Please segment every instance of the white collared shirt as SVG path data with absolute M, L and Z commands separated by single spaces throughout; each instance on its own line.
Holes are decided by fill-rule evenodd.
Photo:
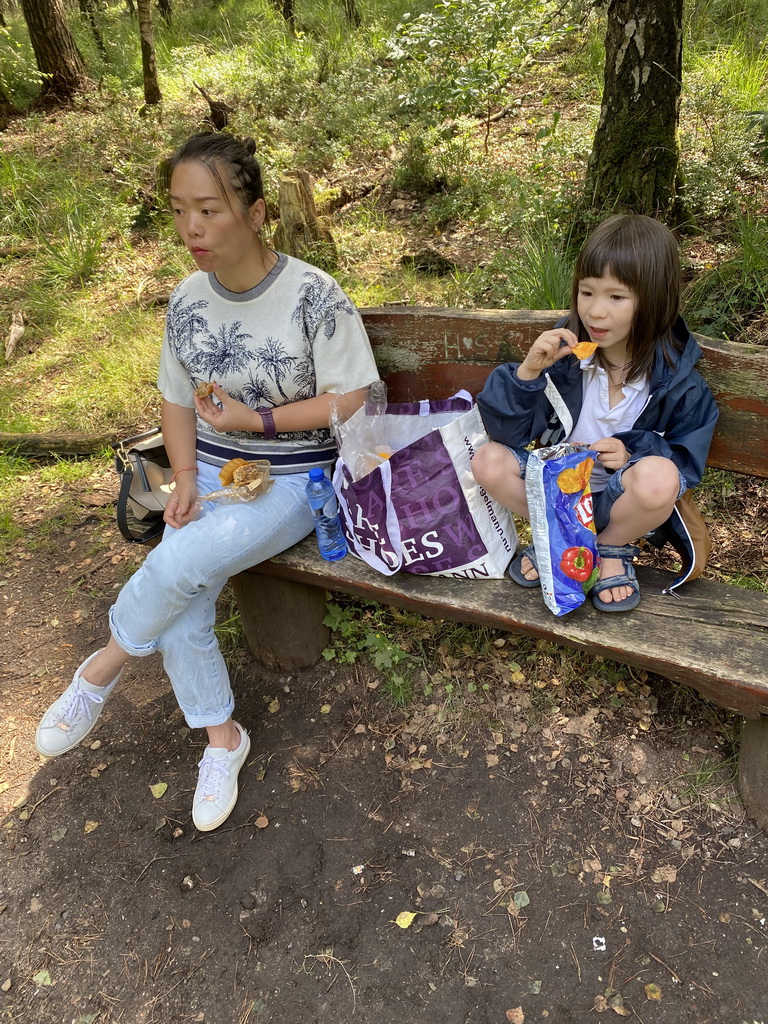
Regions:
M 579 418 L 568 438 L 569 442 L 591 444 L 600 439 L 611 436 L 631 428 L 647 403 L 650 393 L 649 379 L 629 382 L 622 387 L 622 399 L 611 409 L 609 405 L 609 378 L 606 370 L 596 364 L 594 355 L 580 362 L 580 367 L 585 376 L 583 400 Z M 592 492 L 596 493 L 605 488 L 609 475 L 598 461 L 591 474 L 590 483 Z

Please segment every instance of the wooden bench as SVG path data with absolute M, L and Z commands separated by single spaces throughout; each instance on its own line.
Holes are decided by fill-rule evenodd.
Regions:
M 376 573 L 353 556 L 331 564 L 320 559 L 314 535 L 279 556 L 235 577 L 233 582 L 247 638 L 255 656 L 267 666 L 289 670 L 314 664 L 329 641 L 329 630 L 322 623 L 329 589 L 440 618 L 481 625 L 554 641 L 657 673 L 671 680 L 690 685 L 712 701 L 744 717 L 740 748 L 739 785 L 744 805 L 762 828 L 768 825 L 768 595 L 707 580 L 697 580 L 682 587 L 678 596 L 661 595 L 671 574 L 638 566 L 643 601 L 634 612 L 618 616 L 600 614 L 588 603 L 561 619 L 548 612 L 539 591 L 521 588 L 508 581 L 460 581 L 401 573 L 389 578 Z M 476 396 L 492 368 L 504 361 L 522 359 L 534 338 L 558 316 L 552 312 L 468 311 L 396 307 L 362 311 L 391 402 L 445 397 L 463 387 Z M 705 356 L 700 366 L 718 401 L 721 414 L 708 465 L 768 479 L 768 351 L 699 337 Z

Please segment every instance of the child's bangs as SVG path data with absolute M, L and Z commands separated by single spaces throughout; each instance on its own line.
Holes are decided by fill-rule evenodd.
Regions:
M 577 274 L 580 280 L 586 278 L 600 278 L 604 276 L 611 276 L 633 291 L 637 291 L 637 253 L 621 244 L 621 239 L 614 236 L 601 239 L 593 246 L 589 246 L 582 252 L 577 269 Z

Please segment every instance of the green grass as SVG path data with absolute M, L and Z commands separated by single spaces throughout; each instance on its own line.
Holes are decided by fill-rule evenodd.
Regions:
M 744 211 L 737 210 L 732 221 L 732 244 L 717 264 L 706 270 L 688 289 L 685 296 L 685 310 L 695 330 L 697 325 L 703 333 L 734 340 L 742 334 L 749 318 L 764 317 L 768 310 L 768 225 L 763 215 L 748 209 Z

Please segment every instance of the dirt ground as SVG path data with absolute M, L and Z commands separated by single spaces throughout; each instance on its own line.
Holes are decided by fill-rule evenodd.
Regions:
M 463 1022 L 498 1024 L 547 1020 L 556 1024 L 622 1017 L 651 1024 L 738 1024 L 768 1021 L 768 841 L 744 815 L 734 789 L 734 719 L 663 680 L 618 673 L 582 658 L 583 687 L 561 686 L 557 666 L 578 657 L 499 635 L 482 655 L 439 655 L 434 677 L 470 675 L 478 683 L 471 708 L 432 694 L 403 711 L 381 698 L 381 677 L 370 665 L 327 662 L 294 676 L 265 673 L 240 646 L 230 648 L 240 719 L 252 733 L 252 756 L 241 774 L 241 799 L 226 825 L 206 835 L 193 828 L 189 814 L 203 736 L 186 728 L 157 658 L 135 662 L 86 743 L 59 760 L 40 759 L 32 744 L 38 718 L 84 657 L 104 640 L 104 616 L 117 587 L 143 553 L 122 544 L 98 490 L 78 521 L 43 541 L 31 530 L 0 571 L 3 637 L 0 763 L 0 813 L 3 865 L 0 880 L 0 1020 L 13 1024 L 188 1024 Z

